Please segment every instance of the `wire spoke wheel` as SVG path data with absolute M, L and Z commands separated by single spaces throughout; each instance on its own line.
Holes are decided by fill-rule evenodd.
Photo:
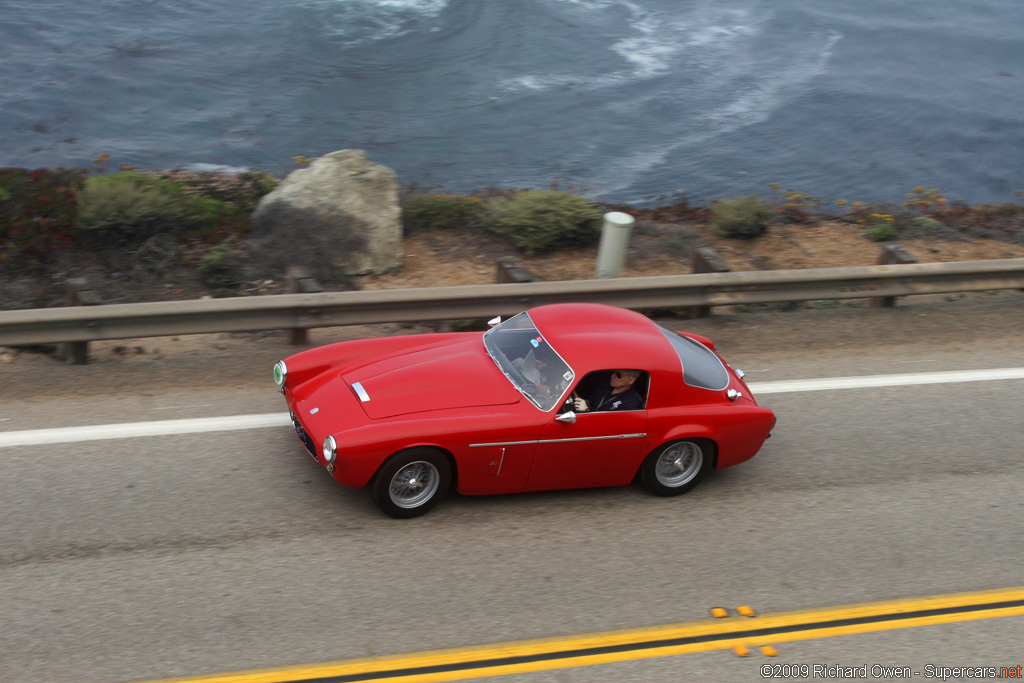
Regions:
M 434 506 L 448 491 L 451 486 L 453 475 L 451 463 L 444 454 L 434 449 L 419 447 L 397 453 L 382 465 L 371 482 L 370 492 L 374 502 L 385 514 L 397 518 L 409 518 L 424 514 Z
M 684 485 L 693 479 L 700 470 L 703 463 L 703 453 L 697 445 L 691 442 L 681 442 L 668 447 L 658 458 L 655 469 L 656 478 L 662 485 L 673 488 Z
M 714 451 L 708 450 L 713 446 L 704 446 L 701 442 L 694 440 L 682 440 L 664 445 L 650 454 L 641 466 L 640 477 L 642 484 L 652 493 L 662 496 L 675 496 L 686 492 L 698 484 L 706 472 L 712 465 Z
M 389 496 L 392 502 L 400 508 L 407 509 L 417 508 L 433 497 L 439 488 L 440 476 L 436 467 L 431 463 L 424 461 L 416 461 L 402 467 L 392 478 L 389 485 Z

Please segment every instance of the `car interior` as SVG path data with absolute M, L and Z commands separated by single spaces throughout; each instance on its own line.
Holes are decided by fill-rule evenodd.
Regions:
M 590 372 L 580 380 L 571 396 L 578 396 L 584 398 L 589 398 L 595 391 L 599 387 L 610 380 L 613 369 Z M 646 406 L 650 381 L 649 373 L 645 371 L 641 371 L 634 384 L 633 387 L 642 398 L 644 407 Z

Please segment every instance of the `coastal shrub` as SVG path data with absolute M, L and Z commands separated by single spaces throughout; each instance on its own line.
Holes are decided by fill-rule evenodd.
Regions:
M 85 172 L 79 169 L 29 170 L 17 168 L 2 168 L 0 172 L 0 268 L 15 270 L 34 270 L 50 259 L 56 251 L 73 243 L 75 230 L 75 217 L 77 209 L 76 193 L 83 181 Z
M 820 218 L 823 209 L 828 203 L 807 193 L 782 189 L 779 183 L 768 183 L 774 194 L 776 212 L 783 220 L 793 223 L 812 223 Z
M 869 239 L 878 242 L 890 240 L 896 237 L 897 231 L 895 225 L 895 220 L 893 215 L 873 213 L 868 216 L 864 223 L 866 227 L 865 234 Z
M 586 199 L 567 192 L 531 190 L 491 201 L 487 228 L 493 232 L 509 237 L 518 248 L 531 255 L 564 245 L 575 246 L 596 241 L 600 234 L 601 212 Z
M 404 229 L 408 232 L 423 230 L 448 230 L 481 226 L 487 203 L 480 197 L 438 194 L 416 194 L 406 199 L 403 206 L 403 217 Z
M 226 243 L 223 243 L 214 247 L 200 258 L 197 268 L 200 281 L 206 286 L 215 290 L 225 290 L 236 289 L 243 278 L 244 265 L 241 256 Z
M 896 235 L 896 231 L 894 227 L 891 223 L 877 223 L 868 226 L 865 231 L 865 235 L 870 239 L 877 242 L 892 240 Z
M 204 172 L 175 169 L 148 173 L 155 178 L 172 182 L 179 186 L 184 194 L 220 201 L 217 229 L 220 237 L 247 234 L 251 229 L 250 218 L 261 198 L 277 188 L 278 180 L 269 174 L 258 171 L 231 173 L 215 171 Z M 209 241 L 218 241 L 218 235 L 199 235 Z
M 185 193 L 177 183 L 145 174 L 128 172 L 88 178 L 78 196 L 78 223 L 79 235 L 86 244 L 97 245 L 120 246 L 137 244 L 156 234 L 167 232 L 183 233 L 215 229 L 224 210 L 223 203 L 215 199 Z
M 944 226 L 941 222 L 932 218 L 923 216 L 920 216 L 913 219 L 913 223 L 917 226 L 930 230 L 937 230 L 943 228 Z
M 970 206 L 962 201 L 956 201 L 940 211 L 931 211 L 929 217 L 939 221 L 944 227 L 974 238 L 990 238 L 1007 240 L 1019 244 L 1024 244 L 1024 205 L 1007 203 L 995 204 L 981 204 Z
M 940 210 L 948 205 L 949 201 L 944 194 L 937 189 L 928 189 L 923 186 L 914 187 L 912 191 L 903 195 L 908 198 L 903 204 L 903 206 L 921 211 Z
M 160 180 L 170 181 L 181 187 L 184 193 L 198 195 L 237 205 L 241 208 L 250 211 L 254 210 L 260 199 L 275 189 L 278 183 L 277 179 L 266 173 L 258 171 L 247 171 L 239 173 L 232 173 L 213 171 L 193 171 L 177 169 L 154 172 L 149 174 Z
M 713 230 L 720 236 L 731 238 L 753 239 L 767 232 L 772 219 L 772 213 L 765 201 L 759 195 L 753 194 L 748 196 L 740 196 L 723 199 L 713 203 L 711 207 L 709 221 Z

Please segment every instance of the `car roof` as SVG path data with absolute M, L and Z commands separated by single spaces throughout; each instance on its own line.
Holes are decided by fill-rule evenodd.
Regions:
M 680 370 L 679 358 L 659 327 L 643 315 L 626 309 L 600 304 L 577 303 L 545 305 L 527 311 L 541 334 L 545 336 L 553 349 L 577 372 L 604 369 Z

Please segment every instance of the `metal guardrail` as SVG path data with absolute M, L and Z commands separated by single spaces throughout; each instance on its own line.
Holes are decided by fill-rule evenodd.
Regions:
M 900 296 L 1017 288 L 1024 289 L 1024 258 L 998 260 L 747 272 L 725 272 L 597 280 L 519 283 L 473 286 L 292 294 L 270 296 L 22 310 L 0 312 L 0 345 L 76 342 L 190 334 L 311 328 L 361 324 L 479 318 L 512 314 L 533 306 L 559 302 L 597 302 L 635 309 L 647 309 Z

